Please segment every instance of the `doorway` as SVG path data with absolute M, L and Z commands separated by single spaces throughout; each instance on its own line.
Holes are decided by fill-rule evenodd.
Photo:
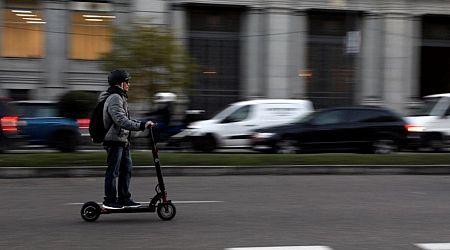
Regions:
M 422 19 L 422 38 L 421 55 L 420 78 L 420 96 L 424 96 L 432 94 L 450 92 L 450 16 L 436 15 L 425 15 Z
M 421 65 L 420 92 L 420 96 L 424 96 L 432 94 L 443 93 L 450 92 L 450 47 L 440 47 L 422 46 L 421 51 L 422 58 Z

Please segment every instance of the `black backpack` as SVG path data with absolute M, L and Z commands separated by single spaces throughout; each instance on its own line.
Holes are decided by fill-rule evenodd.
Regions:
M 105 128 L 103 120 L 103 111 L 106 98 L 100 102 L 98 102 L 91 115 L 90 119 L 89 130 L 90 136 L 93 142 L 96 143 L 102 143 L 108 130 Z

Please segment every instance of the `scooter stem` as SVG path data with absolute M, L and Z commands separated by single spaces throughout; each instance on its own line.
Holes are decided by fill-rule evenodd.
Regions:
M 158 149 L 156 148 L 156 144 L 154 138 L 153 132 L 153 128 L 151 126 L 150 131 L 150 135 L 151 147 L 154 163 L 157 176 L 158 180 L 159 189 L 162 195 L 162 196 L 164 203 L 167 199 L 167 196 L 164 183 L 163 177 L 161 169 L 159 157 L 158 153 Z

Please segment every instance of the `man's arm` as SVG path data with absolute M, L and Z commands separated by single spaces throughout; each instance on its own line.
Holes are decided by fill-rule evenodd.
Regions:
M 129 130 L 137 131 L 141 130 L 143 131 L 146 127 L 146 123 L 144 122 L 134 121 L 128 118 L 126 114 L 125 110 L 123 107 L 123 99 L 119 95 L 115 94 L 110 97 L 110 99 L 108 105 L 107 110 L 111 116 L 112 120 L 117 124 L 124 129 Z

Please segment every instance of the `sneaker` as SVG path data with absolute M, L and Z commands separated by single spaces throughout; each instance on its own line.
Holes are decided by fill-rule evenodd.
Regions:
M 116 202 L 110 202 L 104 201 L 102 206 L 104 207 L 102 208 L 111 209 L 122 209 L 123 207 L 122 205 Z
M 133 201 L 134 200 L 128 199 L 130 200 L 127 200 L 123 202 L 119 203 L 126 208 L 136 208 L 141 206 L 141 204 Z

